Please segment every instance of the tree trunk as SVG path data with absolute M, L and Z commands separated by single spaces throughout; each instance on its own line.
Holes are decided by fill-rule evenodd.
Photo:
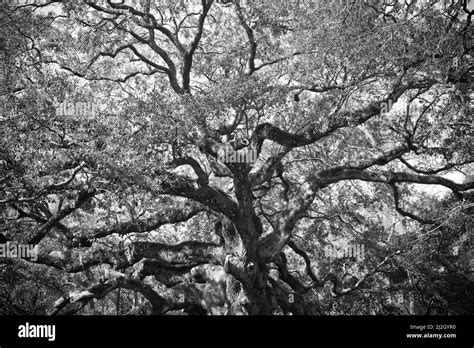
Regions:
M 120 299 L 121 293 L 121 289 L 120 286 L 117 290 L 116 305 L 116 315 L 119 315 L 120 313 Z
M 253 214 L 243 214 L 237 225 L 235 226 L 242 238 L 241 243 L 232 246 L 226 249 L 232 251 L 233 256 L 227 259 L 224 267 L 227 273 L 236 278 L 241 284 L 241 290 L 243 294 L 239 296 L 242 304 L 249 315 L 262 315 L 271 314 L 272 310 L 270 297 L 267 291 L 268 277 L 268 266 L 259 259 L 258 252 L 258 239 L 261 233 L 261 229 L 260 220 Z M 238 309 L 234 308 L 234 311 L 240 312 Z
M 247 310 L 249 315 L 268 315 L 272 314 L 271 301 L 269 301 L 270 296 L 267 292 L 268 273 L 266 265 L 258 265 L 253 277 L 250 287 L 244 288 L 245 291 L 249 300 L 249 302 Z

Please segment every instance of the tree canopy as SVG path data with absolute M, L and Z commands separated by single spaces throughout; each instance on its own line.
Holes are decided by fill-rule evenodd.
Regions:
M 1 50 L 5 69 L 0 133 L 0 183 L 1 231 L 5 242 L 38 246 L 38 259 L 0 258 L 0 314 L 307 314 L 445 314 L 474 313 L 472 230 L 473 203 L 472 99 L 472 9 L 465 0 L 356 1 L 146 0 L 96 0 L 72 1 L 44 0 L 16 6 L 0 2 Z M 362 255 L 327 255 L 328 246 L 341 249 L 357 246 Z

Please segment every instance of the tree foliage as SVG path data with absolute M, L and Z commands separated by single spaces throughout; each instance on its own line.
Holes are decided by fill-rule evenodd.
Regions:
M 255 1 L 97 1 L 65 2 L 50 0 L 16 7 L 1 3 L 2 50 L 5 54 L 7 86 L 2 99 L 0 173 L 2 221 L 0 231 L 8 242 L 38 245 L 39 255 L 36 261 L 0 257 L 0 312 L 18 314 L 206 314 L 398 314 L 473 313 L 472 215 L 472 84 L 468 77 L 473 70 L 471 17 L 473 13 L 465 1 L 436 2 L 310 1 L 295 2 Z M 363 246 L 364 257 L 331 258 L 325 252 L 327 246 Z M 256 151 L 257 160 L 253 163 L 224 160 L 220 155 L 226 146 L 237 152 Z

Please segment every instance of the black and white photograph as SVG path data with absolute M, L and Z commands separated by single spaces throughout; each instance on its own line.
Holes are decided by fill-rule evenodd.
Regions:
M 276 341 L 287 323 L 310 321 L 315 335 L 329 335 L 325 327 L 367 322 L 357 336 L 384 335 L 392 344 L 474 344 L 473 328 L 456 322 L 457 318 L 472 319 L 474 312 L 474 29 L 474 1 L 465 0 L 0 0 L 0 321 L 0 343 L 74 343 L 75 338 L 64 336 L 66 328 L 86 340 L 89 328 L 99 333 L 98 323 L 116 322 L 108 330 L 131 337 L 136 329 L 123 323 L 150 323 L 149 336 L 172 326 L 190 343 L 194 340 L 178 327 L 236 322 L 257 332 L 256 323 L 275 320 L 265 332 Z M 216 326 L 216 334 L 246 342 L 246 331 Z M 392 338 L 376 326 L 393 321 L 398 325 Z M 343 329 L 335 329 L 334 340 L 349 340 Z M 196 343 L 218 343 L 195 336 Z

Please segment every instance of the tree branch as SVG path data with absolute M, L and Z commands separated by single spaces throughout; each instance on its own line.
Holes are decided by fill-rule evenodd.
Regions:
M 73 205 L 69 205 L 65 207 L 55 214 L 42 226 L 34 233 L 33 237 L 29 239 L 27 244 L 32 244 L 36 245 L 41 241 L 52 228 L 64 218 L 72 213 L 88 200 L 94 196 L 96 192 L 95 189 L 86 189 L 88 190 L 83 190 L 79 193 L 78 197 Z
M 50 315 L 56 315 L 68 305 L 76 303 L 86 303 L 92 299 L 101 299 L 114 290 L 118 288 L 123 288 L 139 292 L 150 302 L 153 314 L 162 314 L 166 307 L 167 301 L 162 297 L 149 285 L 139 280 L 123 276 L 119 276 L 102 283 L 96 284 L 83 291 L 74 291 L 67 294 L 56 301 Z
M 76 235 L 71 244 L 72 247 L 88 246 L 92 240 L 105 237 L 114 234 L 125 235 L 131 233 L 141 233 L 153 231 L 166 224 L 177 223 L 186 221 L 205 210 L 205 208 L 196 204 L 190 204 L 185 204 L 168 208 L 151 218 L 124 222 L 113 225 L 100 228 L 91 231 L 84 234 Z

